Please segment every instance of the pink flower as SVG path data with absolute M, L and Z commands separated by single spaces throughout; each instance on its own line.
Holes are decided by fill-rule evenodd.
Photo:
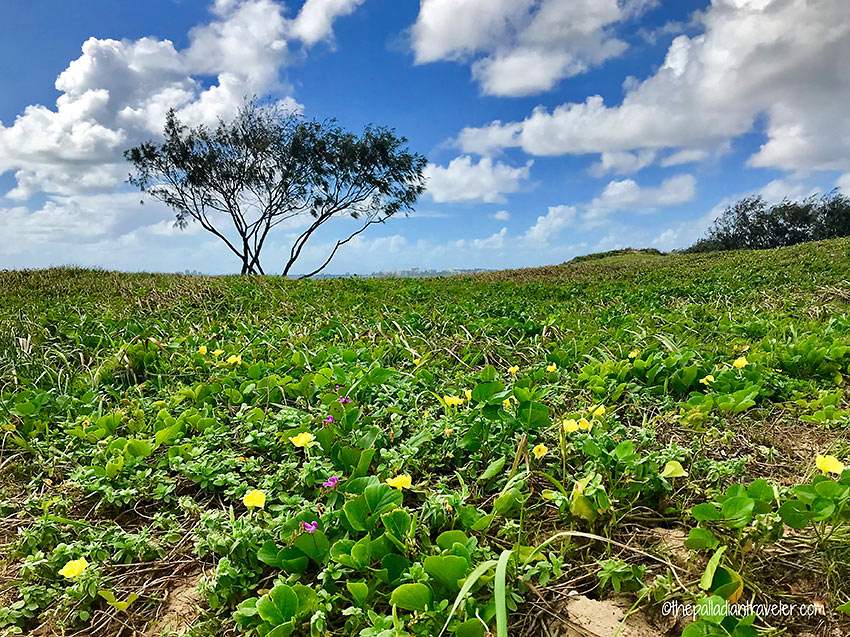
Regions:
M 329 424 L 333 422 L 333 420 L 334 420 L 332 415 L 330 415 L 322 421 L 325 422 L 323 423 Z
M 346 396 L 340 396 L 339 398 L 339 402 L 342 404 L 346 404 L 351 402 L 351 401 L 350 397 Z
M 322 486 L 329 488 L 335 488 L 339 482 L 339 476 L 331 476 L 328 480 L 322 483 Z
M 304 531 L 311 533 L 315 533 L 318 529 L 318 522 L 314 522 L 310 523 L 303 521 L 302 520 L 301 524 Z

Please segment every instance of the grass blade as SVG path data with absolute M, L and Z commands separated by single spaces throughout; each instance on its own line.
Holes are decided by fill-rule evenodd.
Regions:
M 446 622 L 438 636 L 441 637 L 445 632 L 450 622 L 463 600 L 481 576 L 488 570 L 498 563 L 494 560 L 489 560 L 482 563 L 474 569 L 466 579 L 458 594 L 452 607 Z
M 496 569 L 495 578 L 495 592 L 496 614 L 497 637 L 508 637 L 507 620 L 506 585 L 508 563 L 513 553 L 512 549 L 506 549 L 500 556 Z

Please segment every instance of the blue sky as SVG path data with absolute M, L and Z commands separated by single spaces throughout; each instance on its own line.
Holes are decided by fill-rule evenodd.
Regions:
M 333 117 L 356 132 L 369 123 L 392 126 L 429 160 L 429 187 L 411 217 L 391 220 L 343 248 L 327 271 L 367 273 L 379 269 L 520 267 L 562 262 L 578 254 L 627 246 L 672 249 L 690 245 L 728 203 L 753 192 L 773 200 L 850 187 L 850 122 L 845 108 L 850 98 L 850 6 L 843 0 L 731 0 L 662 2 L 657 0 L 287 0 L 153 0 L 143 3 L 86 0 L 70 3 L 7 3 L 0 11 L 0 64 L 5 85 L 0 93 L 0 221 L 4 226 L 0 269 L 72 264 L 122 270 L 234 272 L 239 265 L 214 238 L 195 227 L 183 232 L 172 228 L 172 212 L 128 188 L 122 150 L 160 133 L 163 112 L 173 105 L 186 121 L 200 123 L 230 116 L 246 94 L 271 95 L 318 119 Z M 333 221 L 312 242 L 295 271 L 310 270 L 352 223 Z M 297 226 L 281 228 L 263 253 L 266 272 L 279 271 Z

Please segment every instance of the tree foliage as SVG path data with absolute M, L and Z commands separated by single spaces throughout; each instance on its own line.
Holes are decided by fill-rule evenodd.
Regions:
M 726 209 L 708 230 L 706 235 L 685 251 L 691 253 L 727 250 L 775 248 L 795 245 L 803 242 L 850 236 L 850 198 L 835 190 L 823 196 L 811 196 L 800 201 L 785 200 L 769 207 L 762 196 L 746 197 Z
M 128 182 L 175 210 L 177 227 L 185 228 L 191 219 L 222 240 L 241 261 L 241 274 L 264 273 L 259 257 L 271 230 L 284 223 L 299 230 L 281 272 L 288 276 L 313 233 L 333 218 L 347 216 L 361 221 L 358 229 L 337 241 L 325 260 L 309 277 L 325 268 L 339 248 L 373 224 L 382 223 L 399 212 L 409 212 L 424 189 L 425 157 L 408 151 L 405 138 L 397 136 L 391 128 L 368 126 L 360 137 L 345 130 L 332 121 L 310 121 L 275 104 L 261 104 L 255 99 L 247 101 L 232 121 L 220 121 L 215 128 L 183 125 L 173 109 L 167 113 L 162 143 L 149 141 L 126 151 L 124 156 L 135 165 Z

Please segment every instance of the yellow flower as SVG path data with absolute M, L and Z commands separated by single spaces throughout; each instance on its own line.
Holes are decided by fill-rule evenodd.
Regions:
M 592 411 L 592 416 L 595 417 L 601 416 L 605 414 L 606 413 L 606 409 L 604 405 L 601 405 L 597 407 Z
M 468 401 L 472 399 L 472 391 L 468 389 L 465 389 L 464 392 L 465 397 Z
M 68 561 L 58 572 L 61 575 L 69 579 L 75 578 L 82 574 L 87 568 L 89 564 L 85 558 L 80 558 L 80 559 Z
M 417 358 L 413 360 L 413 362 L 415 366 L 419 366 L 421 362 L 421 359 L 419 358 Z
M 198 348 L 198 353 L 202 355 L 206 355 L 208 351 L 206 346 L 203 345 Z
M 226 362 L 231 365 L 238 365 L 242 363 L 242 359 L 241 354 L 239 355 L 232 355 L 228 357 Z
M 557 370 L 557 364 L 553 362 L 554 363 L 552 363 L 546 367 L 546 371 L 549 372 L 553 372 Z
M 430 415 L 430 410 L 425 410 L 423 413 L 423 419 L 428 419 Z
M 830 473 L 841 474 L 845 468 L 844 464 L 832 455 L 823 456 L 821 455 L 817 455 L 816 460 L 816 467 L 824 473 Z
M 389 478 L 385 481 L 388 485 L 399 490 L 408 489 L 412 487 L 412 481 L 410 475 L 406 474 L 402 474 L 397 476 L 393 478 Z
M 575 419 L 563 420 L 562 425 L 564 429 L 567 433 L 573 433 L 579 430 L 579 425 Z
M 457 396 L 451 395 L 447 395 L 442 398 L 447 406 L 458 406 L 464 403 L 464 399 Z
M 715 381 L 715 379 L 713 375 L 710 374 L 699 380 L 699 382 L 707 386 L 711 383 Z
M 533 448 L 532 453 L 534 454 L 535 458 L 539 460 L 541 458 L 547 454 L 548 450 L 546 446 L 542 444 L 538 444 Z
M 518 400 L 513 396 L 508 396 L 507 398 L 503 400 L 503 404 L 506 409 L 510 408 L 512 404 L 518 404 Z
M 243 504 L 249 508 L 253 508 L 257 507 L 263 509 L 266 501 L 266 495 L 261 491 L 255 489 L 248 493 L 243 498 Z
M 451 428 L 445 428 L 443 433 L 444 433 L 445 436 L 448 437 L 453 433 L 453 429 Z
M 293 437 L 289 437 L 290 442 L 295 446 L 300 448 L 312 446 L 314 443 L 315 437 L 312 433 L 306 432 L 302 432 Z
M 508 368 L 508 373 L 512 375 L 516 375 L 517 374 L 519 370 L 519 366 L 514 365 Z
M 744 367 L 748 364 L 747 358 L 742 356 L 738 358 L 733 362 L 733 366 L 738 369 L 742 369 Z
M 637 357 L 638 357 L 639 353 L 640 353 L 638 349 L 634 349 L 629 353 L 628 358 L 633 359 Z
M 590 422 L 584 418 L 581 418 L 578 422 L 578 424 L 579 428 L 585 430 L 590 431 L 593 425 L 592 422 Z
M 217 349 L 212 352 L 213 356 L 217 357 L 224 353 L 224 351 L 220 349 Z

